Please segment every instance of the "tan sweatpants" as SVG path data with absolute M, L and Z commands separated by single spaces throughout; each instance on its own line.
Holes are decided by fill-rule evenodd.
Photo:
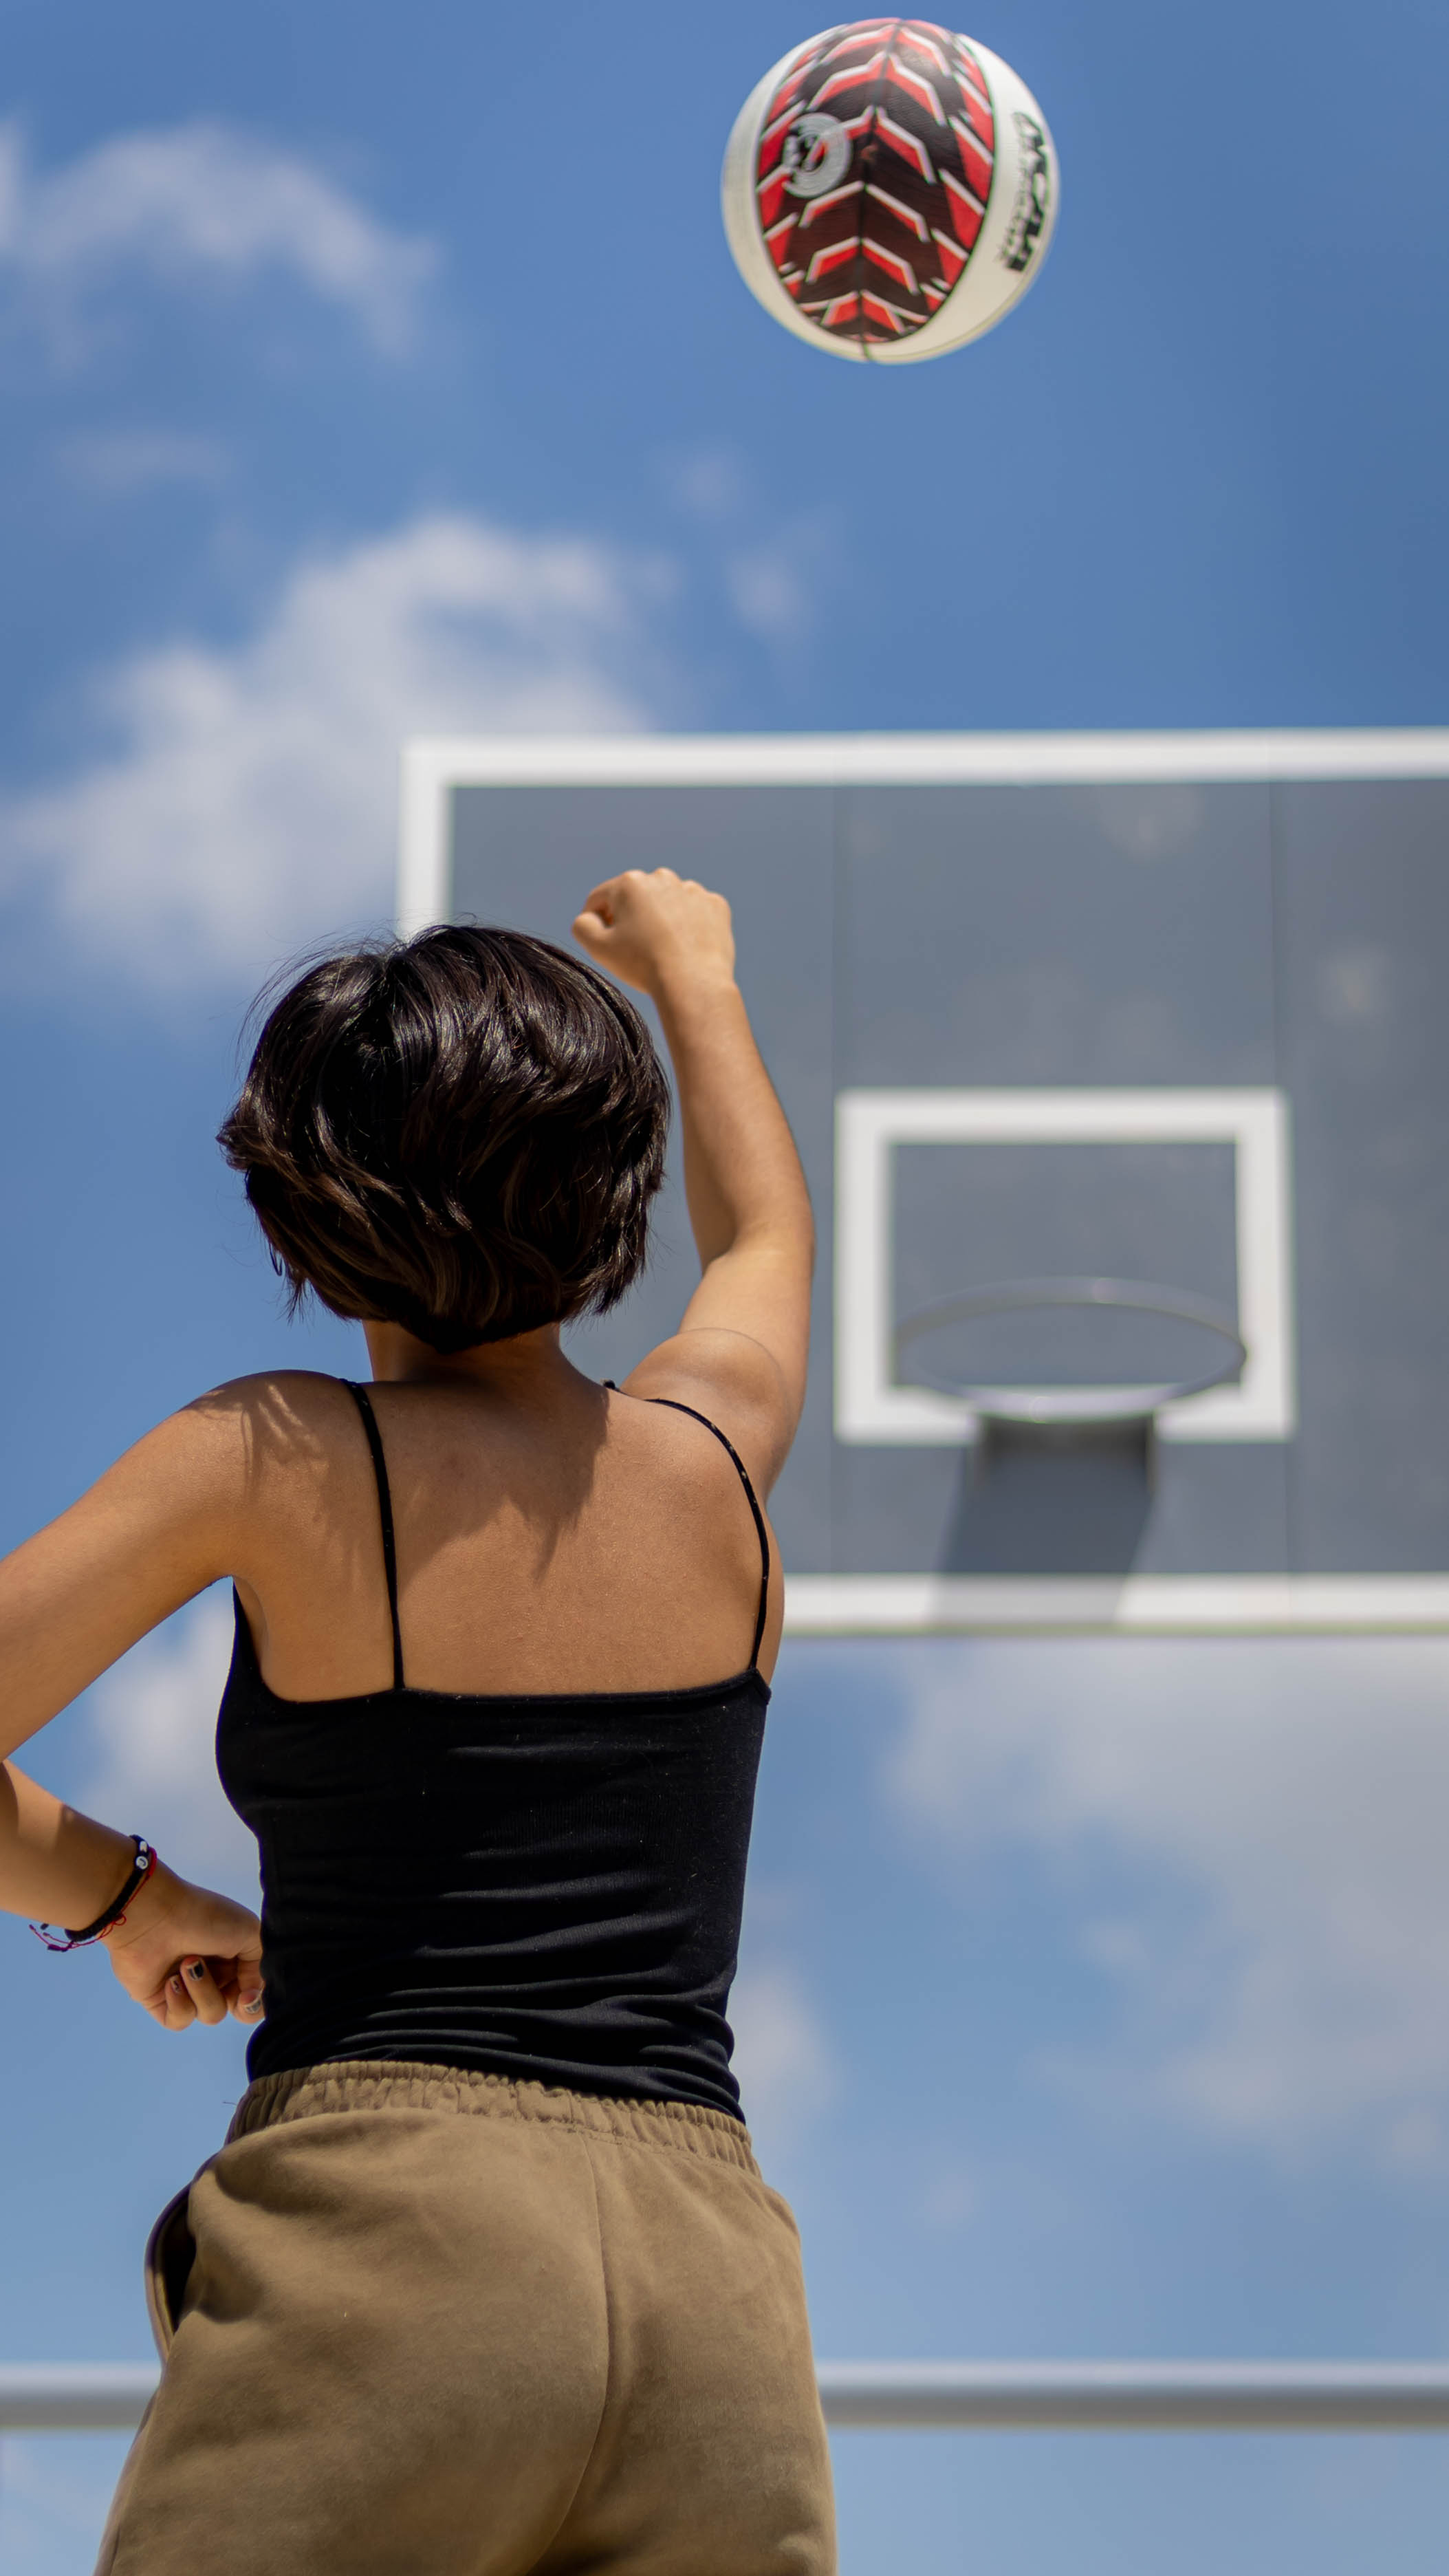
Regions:
M 243 2097 L 226 2144 L 158 2224 L 148 2256 L 148 2291 L 166 2368 L 117 2490 L 96 2576 L 604 2576 L 829 2576 L 835 2565 L 829 2462 L 815 2384 L 795 2224 L 785 2203 L 764 2185 L 740 2125 L 703 2108 L 600 2100 L 551 2087 L 411 2064 L 354 2062 L 260 2080 Z

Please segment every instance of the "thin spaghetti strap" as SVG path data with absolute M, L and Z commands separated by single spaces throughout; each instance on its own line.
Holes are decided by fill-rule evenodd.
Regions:
M 390 1491 L 383 1449 L 372 1403 L 367 1388 L 359 1382 L 343 1381 L 356 1401 L 368 1442 L 377 1485 L 383 1552 L 393 1640 L 393 1688 L 400 1691 L 404 1686 L 404 1669 L 399 1614 L 395 1540 Z
M 749 1663 L 750 1670 L 756 1669 L 767 1618 L 771 1560 L 768 1533 L 763 1513 L 744 1462 L 728 1437 L 715 1423 L 695 1408 L 673 1399 L 655 1398 L 647 1401 L 687 1414 L 709 1430 L 729 1455 L 737 1471 L 751 1509 L 761 1547 L 762 1571 L 758 1613 Z

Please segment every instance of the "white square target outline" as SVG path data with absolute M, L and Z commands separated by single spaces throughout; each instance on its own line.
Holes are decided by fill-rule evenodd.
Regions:
M 1020 1143 L 1224 1142 L 1233 1146 L 1238 1325 L 1248 1353 L 1239 1381 L 1162 1409 L 1156 1423 L 1162 1439 L 1185 1442 L 1283 1441 L 1293 1436 L 1296 1418 L 1292 1257 L 1291 1127 L 1288 1100 L 1277 1088 L 1020 1089 L 851 1089 L 836 1102 L 835 1430 L 842 1443 L 906 1446 L 958 1445 L 973 1438 L 978 1420 L 966 1401 L 896 1380 L 893 1344 L 894 1148 L 905 1143 Z M 1015 1399 L 1069 1390 L 1012 1388 Z

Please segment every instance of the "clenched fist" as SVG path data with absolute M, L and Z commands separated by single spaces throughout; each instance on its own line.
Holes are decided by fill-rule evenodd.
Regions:
M 230 2014 L 253 2025 L 262 2011 L 261 1928 L 255 1915 L 228 1897 L 190 1884 L 162 1865 L 138 1892 L 121 1924 L 103 1938 L 114 1972 L 125 1989 L 165 2030 L 182 2030 L 196 2021 L 214 2025 Z
M 574 936 L 594 960 L 625 983 L 655 999 L 733 983 L 735 955 L 730 908 L 724 897 L 666 867 L 651 871 L 631 869 L 593 888 L 572 927 Z

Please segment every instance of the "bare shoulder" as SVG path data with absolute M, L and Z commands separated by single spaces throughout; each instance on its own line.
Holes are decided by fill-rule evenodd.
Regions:
M 344 1384 L 319 1372 L 289 1370 L 251 1374 L 211 1387 L 156 1425 L 117 1464 L 129 1482 L 163 1479 L 194 1508 L 207 1503 L 229 1514 L 257 1500 L 259 1487 L 308 1467 L 319 1471 L 336 1450 L 352 1405 Z
M 623 1392 L 642 1398 L 665 1399 L 692 1407 L 713 1422 L 740 1452 L 761 1495 L 768 1494 L 784 1463 L 796 1429 L 797 1407 L 780 1363 L 764 1345 L 745 1333 L 721 1327 L 687 1328 L 655 1347 L 624 1381 Z
M 193 1399 L 173 1420 L 193 1423 L 199 1432 L 225 1438 L 244 1431 L 250 1438 L 287 1449 L 305 1448 L 355 1412 L 345 1382 L 321 1372 L 299 1370 L 258 1372 L 221 1383 Z

